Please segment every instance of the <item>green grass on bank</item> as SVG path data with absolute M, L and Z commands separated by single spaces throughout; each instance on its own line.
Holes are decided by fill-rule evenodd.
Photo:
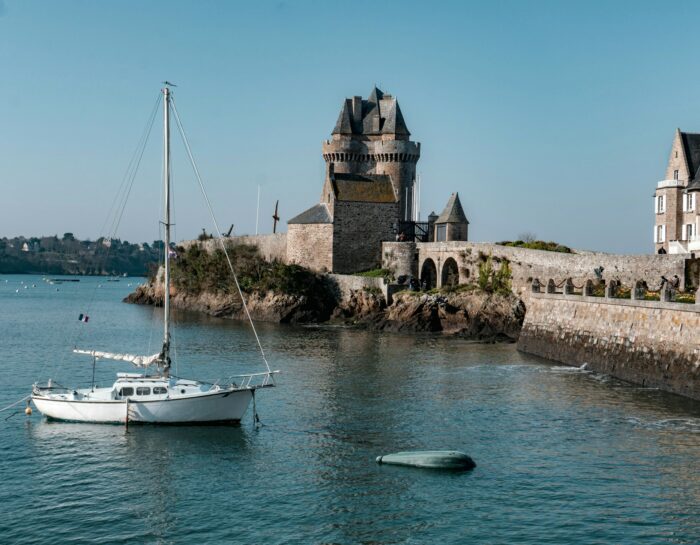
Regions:
M 506 241 L 498 242 L 495 244 L 511 247 L 516 247 L 539 250 L 550 251 L 562 253 L 573 253 L 573 250 L 569 247 L 555 242 L 549 241 L 548 242 L 539 240 L 526 242 L 521 240 L 514 241 Z

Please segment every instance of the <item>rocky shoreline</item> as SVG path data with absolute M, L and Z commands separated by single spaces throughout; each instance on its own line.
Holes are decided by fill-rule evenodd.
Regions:
M 263 293 L 255 291 L 246 295 L 249 312 L 254 320 L 295 324 L 342 324 L 377 331 L 408 333 L 424 332 L 458 336 L 486 342 L 503 341 L 517 341 L 525 315 L 525 304 L 514 294 L 504 295 L 475 290 L 436 294 L 405 291 L 395 294 L 391 305 L 387 305 L 383 295 L 370 290 L 353 290 L 349 296 L 342 299 L 321 294 L 317 297 L 279 293 L 271 290 Z M 171 287 L 171 305 L 175 308 L 200 312 L 213 316 L 231 319 L 247 319 L 238 294 L 202 292 L 196 294 L 180 292 Z M 128 303 L 152 305 L 162 305 L 163 285 L 152 281 L 139 287 L 123 300 Z

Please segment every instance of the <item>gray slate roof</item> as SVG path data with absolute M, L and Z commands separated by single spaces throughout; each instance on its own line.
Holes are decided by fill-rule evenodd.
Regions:
M 350 134 L 367 135 L 394 134 L 406 136 L 410 135 L 396 98 L 384 93 L 375 86 L 368 99 L 361 101 L 361 120 L 358 124 L 353 121 L 352 110 L 352 99 L 345 99 L 339 116 L 332 134 L 352 135 Z
M 288 220 L 287 224 L 325 224 L 332 223 L 332 219 L 326 203 L 320 203 L 310 208 L 289 220 Z
M 458 193 L 452 193 L 445 208 L 437 219 L 435 223 L 464 223 L 469 224 L 461 204 Z
M 700 133 L 691 133 L 681 132 L 682 141 L 688 165 L 688 173 L 697 173 L 700 166 Z
M 395 203 L 397 200 L 389 175 L 378 175 L 342 173 L 334 173 L 332 180 L 332 187 L 337 201 L 363 202 L 376 203 Z

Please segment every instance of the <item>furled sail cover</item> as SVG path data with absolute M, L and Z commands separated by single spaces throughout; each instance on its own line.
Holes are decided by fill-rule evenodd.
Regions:
M 129 362 L 138 367 L 145 367 L 157 360 L 160 356 L 160 354 L 156 354 L 151 356 L 146 356 L 118 353 L 114 353 L 92 350 L 73 349 L 74 353 L 90 355 L 96 357 L 96 358 L 107 359 Z

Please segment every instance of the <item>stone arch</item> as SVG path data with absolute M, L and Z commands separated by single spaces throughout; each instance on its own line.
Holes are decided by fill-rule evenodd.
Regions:
M 459 284 L 459 272 L 457 263 L 454 258 L 448 257 L 444 262 L 442 266 L 441 276 L 441 280 L 440 287 L 447 286 L 452 287 Z
M 421 268 L 420 279 L 421 287 L 425 286 L 428 290 L 437 287 L 437 269 L 435 263 L 430 257 L 424 260 Z

